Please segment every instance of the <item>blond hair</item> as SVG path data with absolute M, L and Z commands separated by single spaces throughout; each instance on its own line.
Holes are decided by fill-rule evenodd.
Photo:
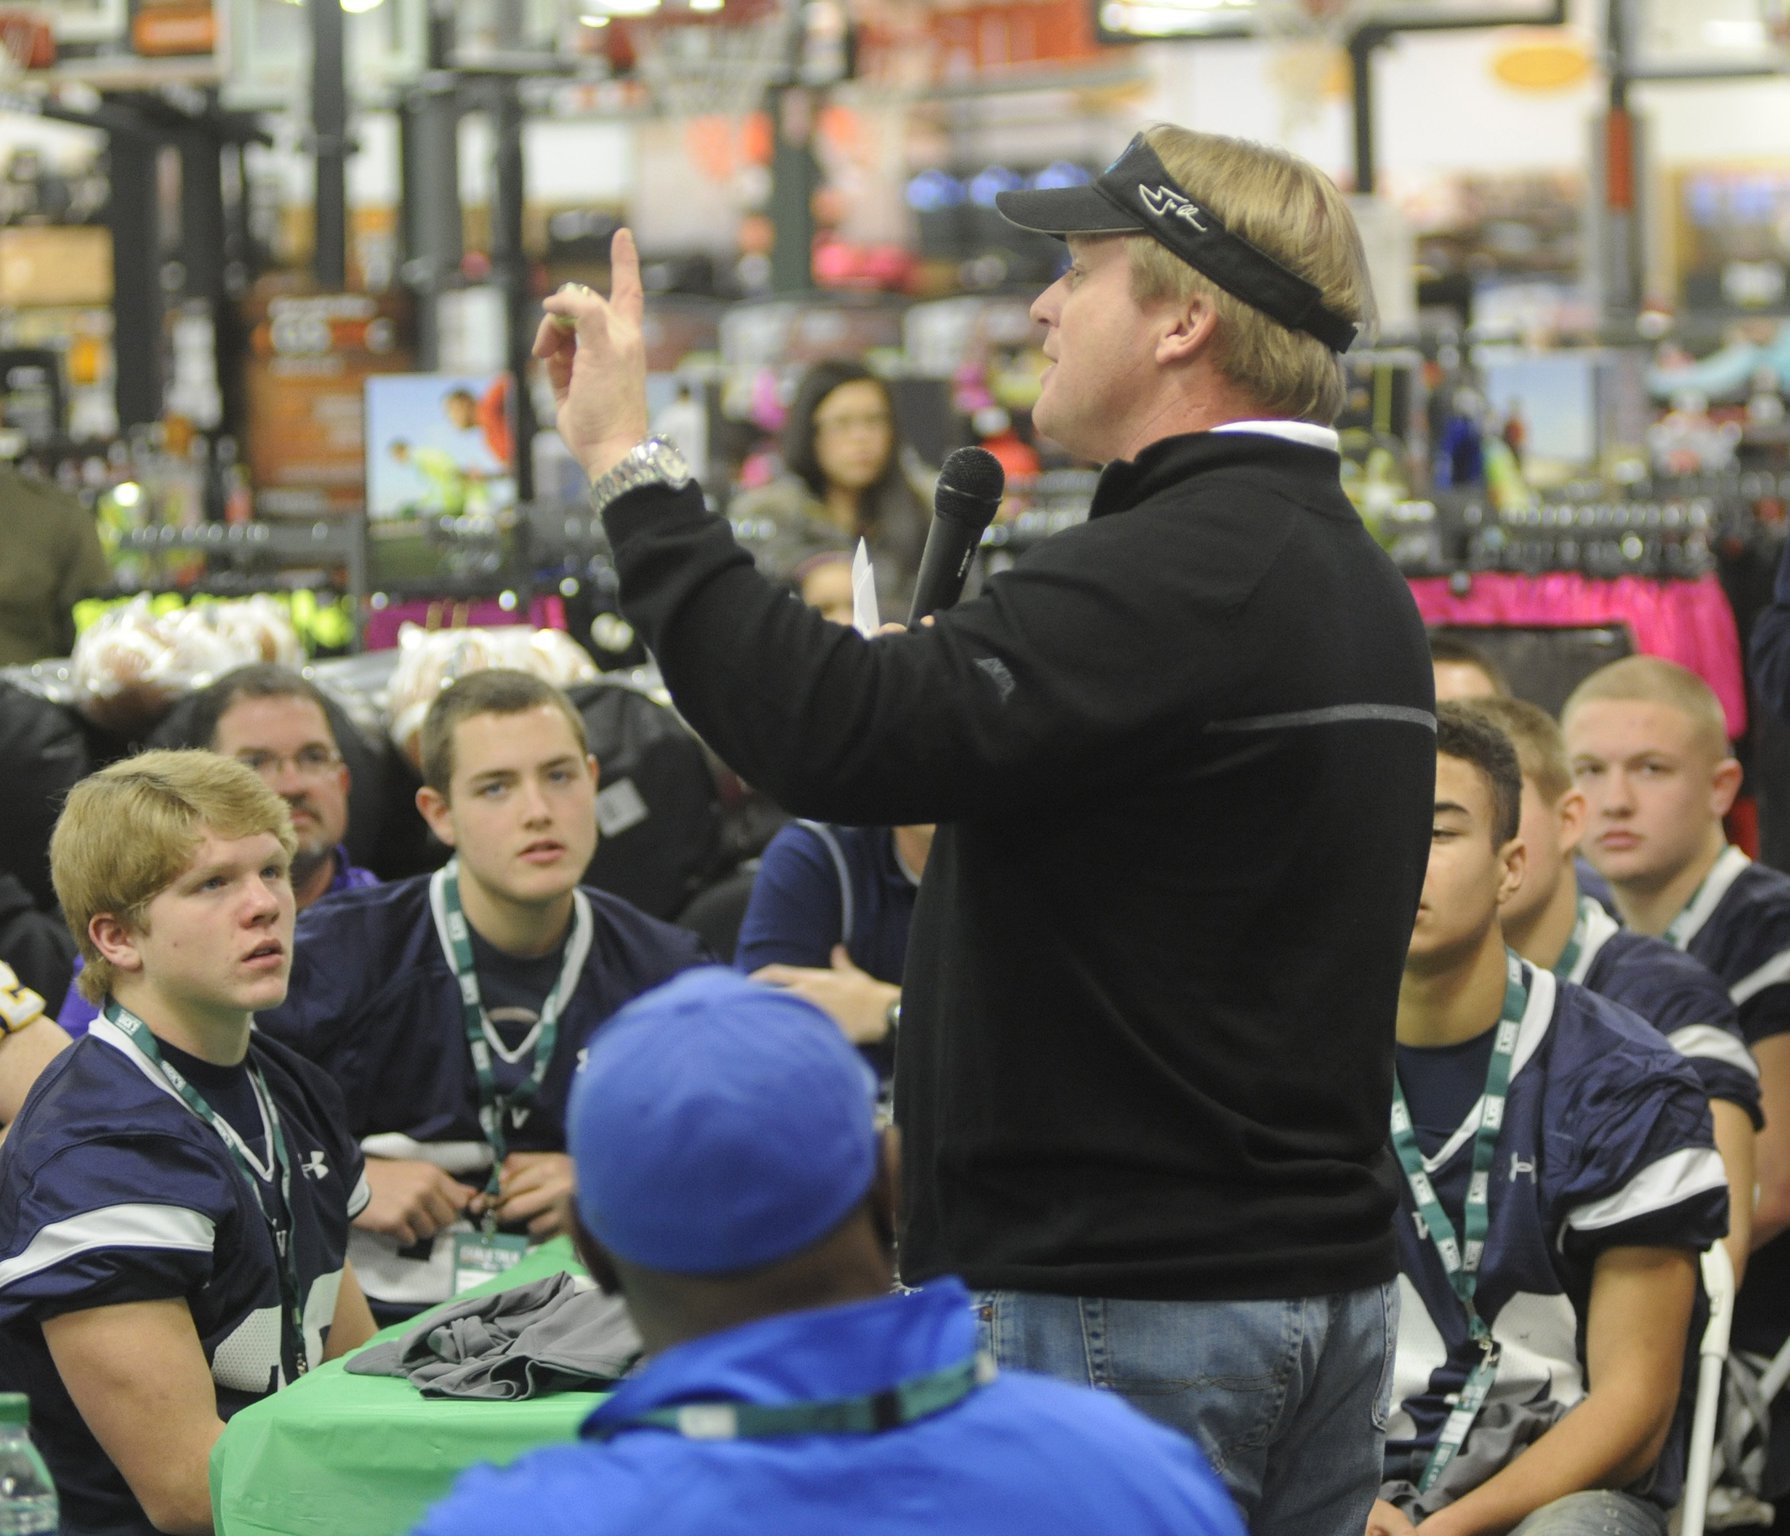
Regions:
M 1701 677 L 1684 667 L 1654 656 L 1630 656 L 1603 666 L 1580 683 L 1567 700 L 1561 715 L 1563 724 L 1569 724 L 1575 711 L 1590 702 L 1643 702 L 1668 706 L 1685 716 L 1691 723 L 1698 742 L 1716 761 L 1730 755 L 1725 712 L 1713 691 Z
M 1532 781 L 1544 799 L 1552 807 L 1574 786 L 1564 736 L 1557 722 L 1535 703 L 1510 697 L 1486 697 L 1460 701 L 1462 706 L 1482 715 L 1504 732 L 1515 746 L 1523 775 Z
M 1174 180 L 1195 201 L 1211 209 L 1228 229 L 1319 289 L 1327 309 L 1367 329 L 1377 316 L 1361 237 L 1345 200 L 1331 181 L 1311 165 L 1280 149 L 1222 136 L 1158 124 L 1144 135 Z M 1254 399 L 1268 415 L 1330 425 L 1339 415 L 1346 395 L 1342 361 L 1322 340 L 1285 326 L 1217 285 L 1151 237 L 1127 236 L 1132 295 L 1139 304 L 1203 297 L 1213 304 L 1218 318 L 1218 367 L 1224 378 Z
M 114 969 L 93 942 L 90 932 L 93 917 L 108 913 L 132 928 L 142 928 L 147 904 L 185 871 L 206 834 L 232 840 L 263 833 L 275 836 L 289 861 L 297 847 L 287 806 L 250 768 L 206 750 L 156 750 L 114 764 L 75 784 L 54 829 L 50 845 L 51 873 L 57 897 L 85 962 L 78 983 L 83 996 L 97 1003 L 112 989 Z

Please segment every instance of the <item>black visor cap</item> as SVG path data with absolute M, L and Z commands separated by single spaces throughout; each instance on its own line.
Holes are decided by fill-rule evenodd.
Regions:
M 1056 236 L 1145 233 L 1227 291 L 1291 329 L 1311 334 L 1336 353 L 1346 352 L 1356 337 L 1356 325 L 1325 307 L 1319 290 L 1252 244 L 1227 230 L 1211 211 L 1195 201 L 1175 182 L 1141 133 L 1106 171 L 1090 185 L 997 193 L 995 205 L 1004 218 L 1020 228 Z

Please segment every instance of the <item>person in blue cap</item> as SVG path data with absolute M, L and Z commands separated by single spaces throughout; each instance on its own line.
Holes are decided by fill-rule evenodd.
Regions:
M 423 1521 L 417 1536 L 639 1532 L 809 1536 L 1032 1532 L 1243 1536 L 1233 1504 L 1188 1440 L 1152 1423 L 1113 1396 L 1021 1373 L 999 1373 L 978 1350 L 971 1300 L 959 1281 L 942 1277 L 916 1293 L 892 1294 L 896 1133 L 875 1128 L 875 1077 L 825 1013 L 800 998 L 714 967 L 688 972 L 625 1007 L 597 1038 L 572 1092 L 568 1127 L 576 1174 L 577 1245 L 598 1282 L 625 1295 L 647 1350 L 646 1364 L 588 1417 L 576 1445 L 539 1450 L 505 1469 L 474 1468 Z

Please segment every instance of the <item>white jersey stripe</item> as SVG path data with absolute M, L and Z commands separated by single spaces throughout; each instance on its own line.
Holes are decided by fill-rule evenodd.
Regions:
M 1776 954 L 1767 962 L 1734 984 L 1730 989 L 1730 996 L 1738 1007 L 1769 987 L 1790 980 L 1790 949 Z
M 456 1141 L 422 1142 L 400 1132 L 381 1132 L 362 1137 L 361 1147 L 364 1157 L 427 1162 L 456 1177 L 487 1173 L 492 1161 L 492 1149 L 485 1141 Z
M 1746 1073 L 1755 1080 L 1759 1076 L 1757 1064 L 1743 1041 L 1724 1028 L 1708 1024 L 1690 1024 L 1673 1031 L 1668 1037 L 1669 1042 L 1683 1057 L 1719 1061 Z
M 1687 1147 L 1671 1153 L 1642 1169 L 1627 1185 L 1609 1195 L 1577 1207 L 1568 1213 L 1561 1234 L 1562 1241 L 1567 1230 L 1594 1231 L 1675 1206 L 1703 1193 L 1728 1187 L 1725 1172 L 1719 1156 L 1712 1148 Z
M 215 1224 L 207 1215 L 187 1208 L 162 1204 L 140 1203 L 115 1205 L 88 1211 L 42 1227 L 21 1254 L 0 1263 L 0 1290 L 84 1252 L 112 1248 L 141 1248 L 209 1252 L 214 1246 Z
M 1730 844 L 1718 858 L 1688 907 L 1668 927 L 1668 935 L 1677 948 L 1686 949 L 1707 922 L 1738 877 L 1753 862 L 1746 854 Z

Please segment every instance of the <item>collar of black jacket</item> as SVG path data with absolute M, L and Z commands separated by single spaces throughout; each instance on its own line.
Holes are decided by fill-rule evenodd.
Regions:
M 1127 510 L 1193 477 L 1218 472 L 1241 472 L 1272 479 L 1296 499 L 1317 504 L 1323 510 L 1353 513 L 1340 488 L 1340 459 L 1336 452 L 1265 433 L 1208 431 L 1167 437 L 1147 446 L 1133 459 L 1111 461 L 1104 467 L 1089 510 L 1089 520 Z

